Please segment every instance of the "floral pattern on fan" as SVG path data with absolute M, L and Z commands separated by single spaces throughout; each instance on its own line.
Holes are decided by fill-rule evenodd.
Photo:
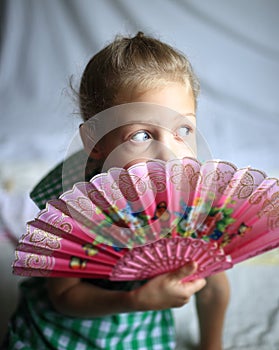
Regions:
M 59 199 L 49 201 L 45 209 L 39 213 L 36 219 L 28 223 L 26 233 L 22 236 L 16 251 L 16 259 L 13 265 L 15 273 L 25 275 L 70 276 L 115 279 L 145 279 L 181 266 L 190 259 L 198 261 L 201 265 L 197 276 L 206 276 L 229 267 L 234 264 L 279 246 L 279 179 L 269 178 L 261 171 L 249 168 L 238 169 L 235 165 L 225 161 L 208 161 L 202 164 L 192 158 L 184 158 L 165 162 L 156 160 L 134 165 L 128 169 L 115 168 L 94 177 L 88 182 L 77 183 L 71 190 L 62 194 Z M 198 247 L 204 247 L 204 260 L 199 260 Z M 215 253 L 209 259 L 208 252 Z

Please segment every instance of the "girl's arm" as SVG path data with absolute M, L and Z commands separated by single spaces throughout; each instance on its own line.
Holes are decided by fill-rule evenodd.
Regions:
M 96 317 L 120 313 L 150 310 L 159 310 L 182 306 L 187 303 L 192 295 L 204 287 L 206 282 L 203 278 L 192 282 L 182 283 L 181 279 L 186 276 L 192 274 L 196 269 L 196 264 L 189 264 L 174 272 L 161 275 L 152 279 L 144 285 L 137 289 L 129 292 L 125 291 L 112 291 L 103 289 L 80 280 L 76 278 L 54 278 L 48 279 L 48 290 L 50 299 L 55 309 L 61 313 L 69 316 L 78 317 Z
M 200 342 L 200 349 L 205 350 L 222 350 L 222 336 L 226 310 L 229 302 L 230 291 L 229 284 L 226 274 L 224 272 L 211 276 L 207 280 L 207 284 L 205 288 L 197 293 L 196 298 L 197 309 L 199 318 L 200 334 L 201 341 Z

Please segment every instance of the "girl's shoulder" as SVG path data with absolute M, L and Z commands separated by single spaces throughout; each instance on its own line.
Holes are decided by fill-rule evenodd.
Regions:
M 72 188 L 75 183 L 82 181 L 89 181 L 89 179 L 98 173 L 98 169 L 88 172 L 90 160 L 84 150 L 82 150 L 75 153 L 68 158 L 63 161 L 56 166 L 37 184 L 31 192 L 30 195 L 31 198 L 40 209 L 43 209 L 48 201 L 52 199 L 58 198 L 62 193 Z

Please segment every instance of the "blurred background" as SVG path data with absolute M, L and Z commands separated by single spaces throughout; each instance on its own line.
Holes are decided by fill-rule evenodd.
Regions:
M 201 82 L 201 92 L 198 108 L 198 118 L 199 128 L 208 143 L 214 158 L 224 159 L 234 163 L 239 167 L 250 165 L 261 170 L 272 176 L 279 176 L 279 97 L 279 4 L 278 0 L 236 0 L 232 1 L 212 0 L 140 0 L 0 0 L 0 155 L 0 238 L 1 307 L 2 315 L 0 337 L 6 325 L 6 321 L 15 306 L 17 296 L 16 285 L 18 280 L 10 275 L 10 264 L 13 258 L 13 246 L 9 237 L 16 238 L 23 233 L 25 221 L 32 218 L 37 210 L 28 197 L 28 193 L 37 181 L 66 154 L 68 145 L 75 133 L 80 122 L 77 105 L 68 83 L 71 76 L 77 87 L 83 70 L 90 57 L 111 41 L 117 34 L 132 35 L 140 30 L 172 45 L 188 56 Z M 248 349 L 250 345 L 254 349 L 278 349 L 278 328 L 268 329 L 271 320 L 279 320 L 278 312 L 279 304 L 278 292 L 272 292 L 273 298 L 268 298 L 267 303 L 261 312 L 261 321 L 249 320 L 241 326 L 235 324 L 241 296 L 245 301 L 251 290 L 238 288 L 239 299 L 233 300 L 230 312 L 230 320 L 226 327 L 226 348 Z M 277 261 L 273 254 L 272 259 L 267 259 L 263 263 L 246 266 L 231 276 L 233 281 L 255 272 L 254 288 L 262 289 L 260 273 L 273 282 L 279 279 Z M 252 315 L 255 309 L 253 304 L 246 306 Z

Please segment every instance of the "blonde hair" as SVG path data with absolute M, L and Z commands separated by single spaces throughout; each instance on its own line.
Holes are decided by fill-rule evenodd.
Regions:
M 79 90 L 79 105 L 82 118 L 86 121 L 96 114 L 106 109 L 118 104 L 123 103 L 122 99 L 123 95 L 131 94 L 134 92 L 143 92 L 151 88 L 155 88 L 161 85 L 165 85 L 169 82 L 178 82 L 190 86 L 196 103 L 199 90 L 199 83 L 193 71 L 191 64 L 185 55 L 163 42 L 139 32 L 135 37 L 118 37 L 110 44 L 103 49 L 90 59 L 83 73 Z

